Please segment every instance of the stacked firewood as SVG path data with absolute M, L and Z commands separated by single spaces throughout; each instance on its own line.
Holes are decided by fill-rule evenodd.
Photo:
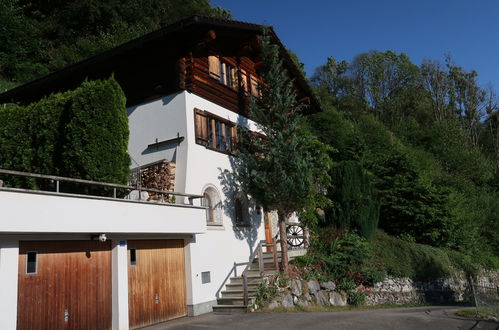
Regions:
M 166 191 L 174 191 L 176 164 L 173 162 L 164 161 L 164 162 L 159 163 L 149 166 L 146 168 L 141 169 L 140 173 L 141 179 L 141 187 L 146 188 L 159 190 Z M 174 196 L 170 195 L 152 192 L 149 192 L 149 200 L 165 202 L 171 203 L 174 202 Z

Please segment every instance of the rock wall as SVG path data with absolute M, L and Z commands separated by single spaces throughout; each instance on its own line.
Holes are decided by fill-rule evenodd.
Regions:
M 279 288 L 279 293 L 276 299 L 269 304 L 268 308 L 272 309 L 280 306 L 285 307 L 289 307 L 300 306 L 304 307 L 312 305 L 324 305 L 343 306 L 347 305 L 347 299 L 344 294 L 335 291 L 336 287 L 335 283 L 331 282 L 319 282 L 315 280 L 309 280 L 291 279 L 286 287 Z
M 366 288 L 367 295 L 366 300 L 367 305 L 392 304 L 421 303 L 441 303 L 472 302 L 474 300 L 470 281 L 464 272 L 458 272 L 449 277 L 440 280 L 428 281 L 414 281 L 408 278 L 400 278 L 388 277 L 382 282 L 377 283 L 371 288 Z M 491 287 L 495 287 L 499 286 L 499 271 L 490 271 L 482 270 L 480 275 L 475 276 L 471 281 L 476 285 Z
M 473 301 L 473 296 L 470 283 L 466 275 L 461 271 L 447 278 L 433 281 L 414 281 L 408 278 L 401 278 L 389 277 L 371 287 L 358 286 L 356 290 L 366 292 L 366 305 L 397 304 L 422 303 L 449 303 Z M 347 298 L 344 293 L 337 291 L 335 283 L 331 282 L 320 282 L 313 280 L 291 279 L 285 287 L 280 287 L 278 297 L 267 306 L 272 309 L 279 306 L 286 307 L 317 305 L 347 306 Z M 499 286 L 499 271 L 482 271 L 481 274 L 472 279 L 475 285 L 494 287 Z

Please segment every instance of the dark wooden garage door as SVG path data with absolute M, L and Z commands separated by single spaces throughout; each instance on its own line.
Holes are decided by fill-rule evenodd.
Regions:
M 128 254 L 129 264 L 128 268 L 129 284 L 129 320 L 131 328 L 141 327 L 184 316 L 187 314 L 186 306 L 184 252 L 184 240 L 145 240 L 143 241 L 128 241 Z
M 18 329 L 110 329 L 112 324 L 112 303 L 110 242 L 105 243 L 92 241 L 41 241 L 39 242 L 21 242 L 19 258 L 18 315 Z

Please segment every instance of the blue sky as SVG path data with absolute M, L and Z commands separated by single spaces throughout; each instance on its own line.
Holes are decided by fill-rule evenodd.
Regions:
M 343 1 L 295 0 L 254 0 L 250 1 L 232 0 L 212 0 L 212 4 L 230 9 L 235 19 L 255 23 L 272 25 L 283 43 L 298 55 L 309 75 L 330 56 L 349 61 L 357 54 L 371 50 L 392 50 L 406 53 L 414 63 L 419 65 L 424 58 L 440 59 L 443 63 L 444 54 L 450 53 L 455 63 L 469 70 L 474 69 L 478 71 L 480 83 L 484 86 L 490 82 L 495 89 L 499 91 L 499 0 L 347 0 Z

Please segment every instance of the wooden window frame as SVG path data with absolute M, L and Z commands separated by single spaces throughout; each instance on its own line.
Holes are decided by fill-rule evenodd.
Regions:
M 238 91 L 239 89 L 239 82 L 241 75 L 241 70 L 236 63 L 225 58 L 219 56 L 213 55 L 209 55 L 208 58 L 209 76 L 213 79 L 218 81 L 222 85 L 233 90 Z
M 206 111 L 195 108 L 194 111 L 195 133 L 195 140 L 197 144 L 205 146 L 208 149 L 230 155 L 232 155 L 237 143 L 237 125 L 233 122 Z M 219 135 L 223 139 L 220 143 L 220 148 L 217 147 Z M 220 134 L 217 135 L 216 123 L 220 123 L 219 130 Z M 230 135 L 227 139 L 227 125 L 229 128 Z M 227 142 L 231 146 L 227 147 Z M 221 146 L 225 144 L 225 148 Z
M 261 93 L 258 87 L 261 83 L 261 81 L 254 75 L 250 74 L 249 77 L 249 92 L 252 96 L 257 97 L 261 97 Z

